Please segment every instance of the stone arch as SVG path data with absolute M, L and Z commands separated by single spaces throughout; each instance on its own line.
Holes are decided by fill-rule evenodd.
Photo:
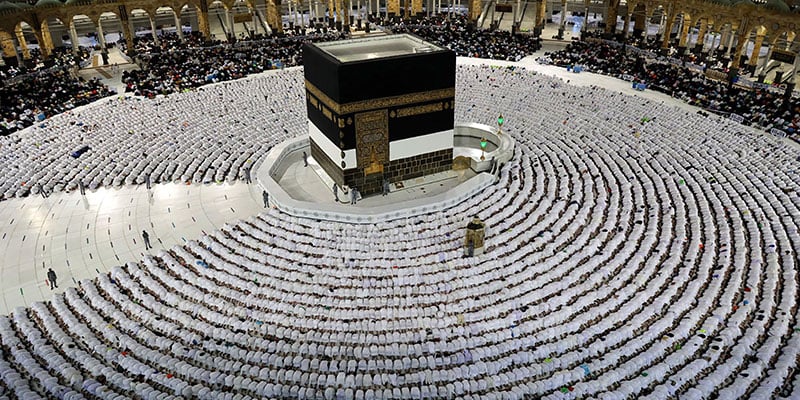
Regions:
M 251 5 L 252 3 L 248 0 L 235 0 L 230 4 L 229 13 L 231 12 L 236 34 L 241 36 L 244 32 L 249 37 L 256 27 L 253 26 L 255 21 L 254 18 L 254 10 Z
M 176 6 L 170 5 L 163 5 L 153 10 L 153 17 L 156 22 L 157 27 L 160 26 L 163 33 L 177 34 L 182 40 L 183 36 L 182 26 L 179 7 L 176 12 Z M 174 30 L 170 26 L 174 26 Z
M 65 37 L 68 37 L 69 33 L 69 25 L 64 23 L 63 20 L 69 20 L 56 15 L 42 16 L 41 27 L 42 43 L 39 45 L 47 46 L 48 53 L 52 52 L 54 49 L 64 47 Z
M 113 11 L 104 11 L 99 14 L 95 23 L 98 32 L 98 41 L 101 47 L 116 43 L 118 41 L 122 38 L 123 30 L 122 23 L 123 23 L 117 12 Z
M 216 38 L 221 38 L 226 37 L 230 40 L 230 27 L 232 19 L 232 15 L 230 15 L 230 6 L 228 3 L 221 0 L 208 1 L 208 15 L 209 27 L 212 35 Z
M 21 53 L 24 60 L 28 60 L 32 58 L 32 55 L 30 50 L 29 43 L 35 42 L 38 48 L 38 37 L 32 25 L 26 20 L 22 20 L 17 22 L 14 28 L 14 34 Z
M 154 27 L 150 22 L 154 17 L 154 14 L 149 9 L 142 7 L 132 7 L 128 11 L 128 18 L 134 38 L 139 37 L 146 37 L 152 34 L 155 38 L 155 32 L 152 32 Z
M 79 47 L 90 47 L 94 48 L 99 46 L 97 27 L 95 21 L 98 19 L 86 14 L 79 13 L 70 16 L 68 26 L 69 29 L 74 29 L 75 34 Z M 86 40 L 83 39 L 85 36 Z
M 208 12 L 204 13 L 201 6 L 192 2 L 189 2 L 182 4 L 177 14 L 184 24 L 187 20 L 190 22 L 193 32 L 199 32 L 207 41 L 211 38 L 208 20 Z

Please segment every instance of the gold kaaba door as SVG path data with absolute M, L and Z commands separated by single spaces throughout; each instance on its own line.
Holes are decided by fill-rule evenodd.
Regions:
M 383 165 L 389 161 L 388 115 L 388 109 L 379 110 L 359 113 L 355 114 L 356 155 L 358 166 L 362 168 L 365 175 L 369 175 L 383 172 Z

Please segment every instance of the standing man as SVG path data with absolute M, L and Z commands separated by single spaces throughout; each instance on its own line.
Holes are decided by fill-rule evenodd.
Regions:
M 85 196 L 85 186 L 82 180 L 78 180 L 78 184 L 80 192 L 81 195 Z
M 252 182 L 251 179 L 251 167 L 247 167 L 244 172 L 245 174 L 245 181 L 248 185 L 249 184 Z
M 268 208 L 269 204 L 269 195 L 267 191 L 263 189 L 262 194 L 262 195 L 264 203 L 264 208 Z
M 339 188 L 337 183 L 334 183 L 333 186 L 333 191 L 335 198 L 335 200 L 337 203 L 341 201 L 339 199 L 338 196 L 338 192 Z
M 308 167 L 307 154 L 304 150 L 302 154 L 303 157 L 304 167 Z
M 149 190 L 151 189 L 151 177 L 149 173 L 146 177 L 146 189 Z
M 383 181 L 383 190 L 382 195 L 385 196 L 389 193 L 390 184 L 389 183 L 388 179 L 384 178 Z
M 152 249 L 149 238 L 149 235 L 146 230 L 143 230 L 142 233 L 142 237 L 144 242 L 146 246 L 146 250 Z
M 38 189 L 43 199 L 48 197 L 47 194 L 44 189 L 41 183 L 38 183 Z
M 50 284 L 51 290 L 58 287 L 56 281 L 57 281 L 57 277 L 55 272 L 50 267 L 47 273 L 47 278 Z

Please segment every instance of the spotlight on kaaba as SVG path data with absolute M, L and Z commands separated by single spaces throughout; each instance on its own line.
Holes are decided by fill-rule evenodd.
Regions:
M 338 185 L 357 188 L 364 196 L 380 192 L 384 180 L 393 183 L 452 169 L 456 53 L 409 34 L 371 37 L 324 43 L 306 43 L 304 47 L 306 99 L 311 155 Z

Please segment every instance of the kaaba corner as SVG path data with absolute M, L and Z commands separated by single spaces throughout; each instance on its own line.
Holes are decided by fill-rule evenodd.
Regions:
M 401 34 L 322 43 L 305 43 L 303 53 L 311 155 L 338 185 L 357 188 L 364 195 L 380 192 L 384 179 L 392 183 L 452 169 L 455 86 L 455 53 L 408 34 Z

